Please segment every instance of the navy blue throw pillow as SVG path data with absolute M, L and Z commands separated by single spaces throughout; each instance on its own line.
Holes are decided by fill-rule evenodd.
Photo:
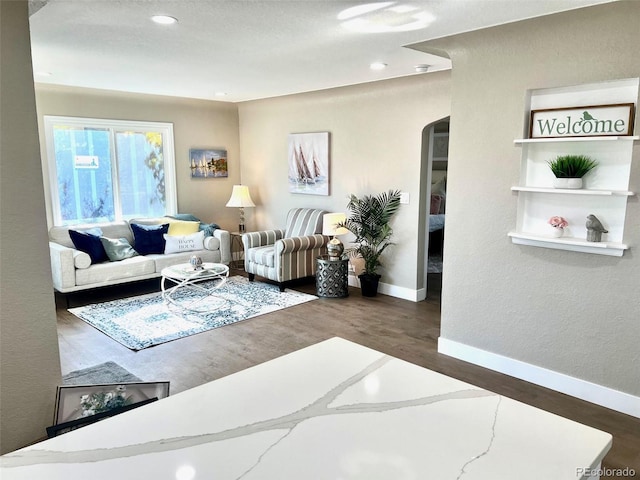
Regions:
M 169 224 L 155 225 L 145 225 L 130 223 L 134 238 L 134 248 L 140 255 L 155 254 L 160 254 L 164 253 L 165 245 L 165 241 L 163 235 L 168 233 Z
M 92 264 L 103 262 L 109 260 L 100 239 L 101 231 L 100 229 L 93 229 L 89 231 L 81 231 L 69 230 L 69 235 L 76 249 L 85 252 L 90 256 Z

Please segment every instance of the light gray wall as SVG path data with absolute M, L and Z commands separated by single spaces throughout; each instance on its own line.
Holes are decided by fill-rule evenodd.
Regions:
M 632 247 L 622 258 L 513 245 L 506 234 L 516 226 L 517 197 L 508 190 L 518 183 L 521 150 L 513 145 L 513 139 L 522 138 L 526 123 L 525 98 L 528 89 L 565 86 L 640 76 L 640 64 L 635 46 L 640 44 L 640 2 L 617 2 L 427 42 L 420 49 L 440 49 L 448 52 L 453 62 L 451 127 L 442 303 L 442 337 L 634 395 L 640 395 L 640 356 L 638 346 L 640 335 L 640 252 L 640 207 L 637 196 L 629 199 L 624 238 Z M 640 191 L 640 154 L 636 145 L 629 190 Z
M 515 225 L 517 199 L 508 189 L 518 181 L 520 151 L 512 141 L 523 136 L 526 90 L 640 76 L 634 45 L 639 45 L 640 2 L 619 2 L 429 42 L 429 47 L 448 51 L 454 63 L 451 71 L 233 105 L 158 97 L 37 87 L 38 113 L 175 122 L 179 207 L 232 230 L 237 222 L 237 211 L 224 208 L 234 182 L 248 183 L 258 207 L 247 211 L 248 229 L 281 226 L 289 207 L 308 206 L 343 212 L 349 193 L 363 194 L 398 188 L 411 193 L 411 204 L 403 206 L 394 224 L 398 246 L 390 251 L 383 281 L 408 289 L 416 289 L 419 245 L 420 147 L 423 127 L 451 114 L 442 337 L 639 395 L 638 366 L 640 256 L 635 252 L 640 242 L 640 208 L 636 197 L 629 202 L 625 238 L 633 246 L 622 259 L 512 245 L 506 235 Z M 20 2 L 0 2 L 2 45 L 2 133 L 0 191 L 2 305 L 0 326 L 2 451 L 37 438 L 51 418 L 51 402 L 60 376 L 48 260 L 41 178 L 31 173 L 39 170 L 38 146 L 33 127 L 33 105 L 25 9 Z M 331 131 L 331 196 L 325 197 L 294 195 L 287 191 L 287 136 L 290 132 Z M 229 152 L 230 178 L 192 182 L 186 168 L 189 147 L 225 147 Z M 635 152 L 630 190 L 640 191 L 640 160 Z M 20 241 L 32 254 L 21 259 L 9 245 Z
M 238 126 L 238 107 L 231 103 L 151 95 L 146 95 L 89 89 L 36 84 L 36 97 L 42 155 L 46 159 L 43 115 L 55 115 L 125 120 L 154 121 L 173 123 L 174 130 L 178 213 L 190 213 L 207 222 L 215 222 L 229 230 L 237 230 L 238 218 L 238 209 L 225 207 L 232 190 L 232 186 L 240 181 Z M 189 166 L 189 152 L 190 148 L 211 148 L 227 150 L 229 174 L 228 178 L 192 178 Z M 45 167 L 46 179 L 48 174 Z
M 257 208 L 247 210 L 248 229 L 283 228 L 287 212 L 291 207 L 304 206 L 345 213 L 349 194 L 375 194 L 392 189 L 399 189 L 410 193 L 410 203 L 402 206 L 393 222 L 395 246 L 388 249 L 384 255 L 381 281 L 414 292 L 417 287 L 418 228 L 420 209 L 421 155 L 422 131 L 425 126 L 450 114 L 450 72 L 438 72 L 392 80 L 244 103 L 239 104 L 242 182 L 250 187 Z M 330 131 L 330 196 L 318 196 L 288 193 L 287 138 L 289 133 Z
M 55 310 L 48 249 L 42 178 L 40 174 L 40 162 L 29 36 L 27 2 L 0 2 L 0 55 L 2 59 L 0 74 L 0 381 L 0 453 L 5 453 L 46 436 L 45 428 L 52 424 L 57 386 L 61 380 Z

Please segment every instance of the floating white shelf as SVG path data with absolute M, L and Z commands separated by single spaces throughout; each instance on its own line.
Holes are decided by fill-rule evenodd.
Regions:
M 624 239 L 627 209 L 629 198 L 636 195 L 630 188 L 631 167 L 635 140 L 640 140 L 640 136 L 634 135 L 596 136 L 540 138 L 522 138 L 514 140 L 514 144 L 521 149 L 520 176 L 516 186 L 511 187 L 511 191 L 517 193 L 518 203 L 515 229 L 508 234 L 513 243 L 530 246 L 574 251 L 594 254 L 620 256 L 629 248 Z M 593 84 L 566 88 L 534 90 L 529 91 L 529 107 L 531 111 L 561 108 L 578 105 L 637 103 L 638 94 L 638 79 L 614 83 Z M 557 189 L 552 187 L 555 179 L 549 165 L 550 160 L 565 155 L 585 155 L 597 161 L 597 166 L 584 177 L 583 189 Z M 590 215 L 596 216 L 607 231 L 602 237 L 603 242 L 587 242 L 588 231 L 587 224 Z M 550 235 L 549 218 L 559 216 L 567 220 L 568 226 L 564 231 L 565 236 L 557 238 Z
M 512 237 L 512 243 L 547 248 L 558 249 L 605 255 L 614 256 L 622 256 L 624 251 L 630 248 L 628 245 L 614 242 L 588 242 L 583 239 L 568 237 L 553 238 L 535 234 L 523 232 L 509 232 L 509 237 Z
M 517 139 L 513 140 L 516 145 L 532 143 L 547 143 L 570 142 L 586 142 L 595 141 L 599 142 L 606 141 L 630 141 L 639 140 L 640 136 L 595 136 L 593 137 L 566 137 L 544 138 L 537 138 Z
M 577 251 L 587 253 L 617 256 L 622 256 L 624 251 L 629 248 L 623 241 L 625 219 L 628 198 L 636 194 L 629 189 L 630 170 L 634 141 L 640 140 L 640 136 L 594 136 L 588 137 L 531 138 L 514 140 L 515 145 L 522 147 L 520 184 L 512 187 L 511 191 L 518 193 L 518 217 L 515 231 L 509 233 L 513 243 L 538 247 Z M 591 156 L 599 162 L 597 168 L 586 177 L 586 189 L 558 189 L 551 187 L 553 176 L 547 162 L 557 155 L 578 154 Z M 608 230 L 604 242 L 587 242 L 585 221 L 588 214 L 593 214 L 600 219 Z M 573 237 L 552 238 L 544 235 L 548 228 L 548 219 L 555 215 L 565 217 L 569 223 L 569 232 Z
M 513 186 L 512 185 L 511 190 L 520 192 L 549 193 L 556 194 L 579 195 L 613 196 L 633 196 L 636 194 L 632 191 L 592 189 L 562 189 L 543 187 Z

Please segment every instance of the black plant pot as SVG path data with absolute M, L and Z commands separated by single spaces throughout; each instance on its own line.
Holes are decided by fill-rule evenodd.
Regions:
M 359 277 L 361 285 L 361 292 L 362 296 L 367 297 L 375 297 L 377 294 L 378 286 L 381 275 L 377 274 L 361 274 L 357 277 Z

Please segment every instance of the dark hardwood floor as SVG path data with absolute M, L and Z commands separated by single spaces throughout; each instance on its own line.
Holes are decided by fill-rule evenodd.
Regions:
M 112 360 L 146 381 L 170 381 L 172 394 L 233 373 L 335 336 L 349 340 L 514 399 L 613 434 L 613 447 L 605 459 L 603 467 L 614 469 L 632 468 L 635 476 L 604 475 L 603 479 L 640 478 L 640 420 L 554 391 L 439 354 L 436 350 L 440 327 L 439 295 L 436 291 L 429 300 L 415 303 L 383 295 L 373 298 L 362 298 L 358 289 L 351 289 L 349 297 L 342 299 L 321 299 L 136 352 L 129 350 L 66 311 L 66 306 L 60 302 L 57 312 L 62 374 Z M 86 294 L 76 294 L 69 297 L 71 305 L 90 303 L 159 290 L 158 281 L 99 290 Z M 296 290 L 315 294 L 315 283 L 306 281 L 293 286 Z

